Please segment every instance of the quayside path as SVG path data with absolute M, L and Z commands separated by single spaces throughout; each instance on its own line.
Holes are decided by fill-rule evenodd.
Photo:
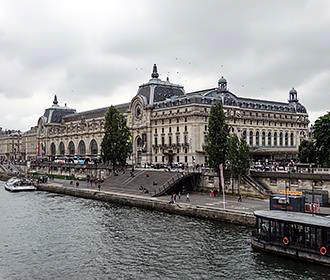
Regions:
M 253 211 L 258 210 L 265 210 L 269 208 L 269 203 L 268 199 L 247 198 L 243 197 L 241 202 L 238 202 L 237 196 L 225 195 L 225 209 L 240 211 L 253 213 Z M 189 202 L 187 202 L 186 195 L 181 195 L 181 199 L 177 195 L 177 203 L 188 203 L 192 205 L 208 207 L 221 210 L 224 209 L 223 197 L 221 194 L 216 197 L 210 197 L 210 195 L 206 193 L 192 192 L 194 193 L 190 193 Z M 107 181 L 101 184 L 101 192 L 112 192 L 122 194 L 130 194 L 140 196 L 147 198 L 151 197 L 151 193 L 143 193 L 143 191 L 139 190 L 139 185 L 135 185 L 131 184 L 130 185 L 110 184 Z M 98 190 L 96 183 L 91 184 L 84 181 L 79 181 L 79 185 L 78 188 L 75 186 L 76 181 L 71 185 L 69 180 L 54 179 L 54 180 L 49 181 L 49 184 L 56 184 L 71 188 L 93 190 Z M 169 195 L 153 198 L 165 202 L 170 202 L 170 197 Z

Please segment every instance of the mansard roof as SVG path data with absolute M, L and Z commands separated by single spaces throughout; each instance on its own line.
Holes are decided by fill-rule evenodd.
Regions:
M 184 95 L 184 87 L 180 85 L 176 84 L 170 82 L 168 78 L 165 82 L 158 78 L 159 76 L 156 64 L 154 64 L 152 73 L 151 78 L 147 83 L 140 85 L 137 94 L 139 96 L 143 96 L 143 100 L 147 103 L 144 105 L 152 105 L 156 102 L 164 101 L 169 98 L 176 97 Z
M 109 108 L 109 106 L 107 107 L 99 108 L 91 110 L 81 112 L 68 115 L 62 118 L 66 122 L 81 120 L 84 119 L 90 119 L 104 117 L 106 114 Z M 122 103 L 124 104 L 114 105 L 114 107 L 120 111 L 120 112 L 125 113 L 128 111 L 129 105 L 131 103 Z
M 227 90 L 225 91 L 220 91 L 217 87 L 193 92 L 191 92 L 181 96 L 177 96 L 160 102 L 156 102 L 153 107 L 158 108 L 174 106 L 191 103 L 208 104 L 212 104 L 219 100 L 226 106 L 232 106 L 242 108 L 263 110 L 267 111 L 284 112 L 294 112 L 307 113 L 306 109 L 301 103 L 294 104 L 282 102 L 258 99 L 239 97 Z

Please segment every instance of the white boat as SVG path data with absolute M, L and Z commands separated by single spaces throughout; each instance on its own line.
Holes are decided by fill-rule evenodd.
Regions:
M 28 191 L 35 191 L 36 189 L 36 188 L 32 183 L 31 181 L 25 179 L 15 178 L 10 178 L 5 184 L 5 190 L 13 192 Z

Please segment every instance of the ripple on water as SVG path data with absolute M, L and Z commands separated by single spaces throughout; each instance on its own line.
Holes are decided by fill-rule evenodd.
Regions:
M 40 192 L 28 193 L 7 193 L 0 186 L 0 253 L 0 279 L 173 279 L 270 279 L 328 279 L 329 269 L 252 251 L 249 242 L 249 229 L 240 226 L 226 225 L 221 223 L 178 216 L 109 204 L 97 201 L 80 199 L 73 197 Z

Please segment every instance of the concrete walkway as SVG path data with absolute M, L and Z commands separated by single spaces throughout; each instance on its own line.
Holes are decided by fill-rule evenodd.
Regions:
M 260 199 L 248 198 L 242 197 L 242 202 L 238 202 L 237 196 L 227 195 L 225 197 L 225 208 L 228 210 L 233 210 L 245 212 L 252 212 L 256 210 L 265 210 L 269 209 L 269 201 Z M 223 198 L 221 194 L 216 197 L 210 197 L 209 194 L 203 193 L 190 193 L 190 204 L 193 205 L 200 206 L 217 209 L 224 209 Z M 147 197 L 151 198 L 151 194 L 146 194 L 139 190 L 138 186 L 132 187 L 123 186 L 121 187 L 115 186 L 111 186 L 107 184 L 101 184 L 101 191 L 112 192 L 123 194 L 129 194 Z M 62 180 L 56 179 L 54 180 L 50 180 L 49 183 L 56 183 L 64 186 L 71 187 L 76 187 L 76 181 L 71 185 L 69 180 Z M 83 181 L 79 181 L 78 189 L 92 189 L 97 190 L 97 185 L 88 183 Z M 170 196 L 161 196 L 153 199 L 168 202 L 170 202 Z M 181 199 L 177 198 L 177 203 L 187 203 L 186 199 L 186 195 L 181 195 Z
M 269 210 L 269 199 L 262 199 L 246 197 L 242 197 L 242 201 L 238 203 L 238 197 L 231 195 L 225 195 L 225 210 L 233 210 L 235 211 L 252 213 L 257 210 Z M 181 195 L 181 199 L 177 198 L 177 203 L 188 203 L 194 206 L 200 206 L 215 209 L 223 210 L 224 208 L 223 196 L 221 194 L 216 197 L 210 197 L 210 195 L 206 193 L 190 193 L 190 202 L 186 202 L 186 195 Z M 146 194 L 139 190 L 138 186 L 112 186 L 106 183 L 101 184 L 101 191 L 107 192 L 111 192 L 120 194 L 124 194 L 140 196 L 148 198 L 151 198 L 151 194 L 148 193 Z M 69 180 L 64 180 L 56 179 L 54 180 L 50 180 L 49 183 L 55 183 L 63 186 L 70 187 L 76 187 L 76 181 L 71 185 Z M 98 190 L 97 185 L 88 183 L 84 181 L 79 181 L 78 189 L 89 189 Z M 164 202 L 170 202 L 171 197 L 169 196 L 165 196 L 154 198 L 152 199 L 158 200 Z M 320 212 L 324 215 L 330 215 L 330 208 L 326 207 L 321 207 Z

